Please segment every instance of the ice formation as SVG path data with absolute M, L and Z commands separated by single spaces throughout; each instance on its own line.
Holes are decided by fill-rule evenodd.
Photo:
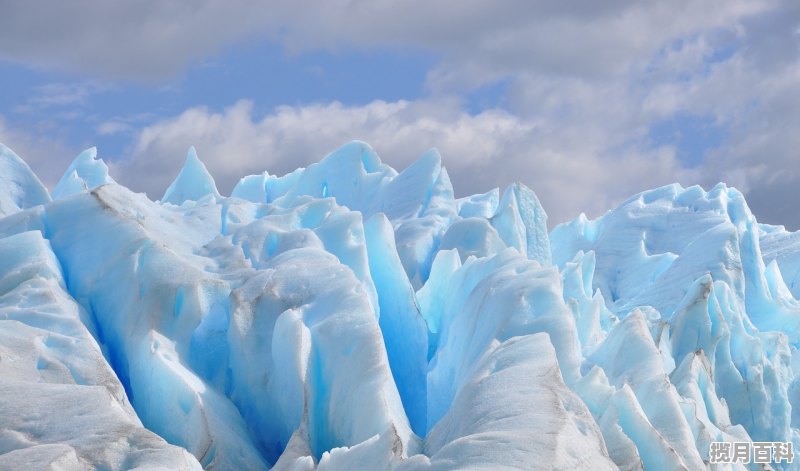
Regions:
M 710 464 L 711 442 L 790 442 L 800 451 L 800 385 L 796 379 L 800 365 L 800 234 L 757 223 L 740 192 L 721 184 L 708 191 L 672 185 L 638 194 L 594 221 L 581 216 L 548 232 L 545 212 L 532 190 L 520 184 L 457 200 L 438 152 L 429 151 L 401 173 L 382 163 L 369 145 L 353 141 L 314 164 L 281 177 L 266 174 L 243 177 L 229 198 L 222 195 L 192 148 L 177 178 L 158 202 L 115 183 L 93 148 L 79 154 L 51 195 L 23 161 L 2 144 L 0 152 L 0 469 L 347 470 L 543 469 L 636 470 L 762 469 L 756 464 Z M 772 462 L 775 469 L 798 469 L 796 463 Z

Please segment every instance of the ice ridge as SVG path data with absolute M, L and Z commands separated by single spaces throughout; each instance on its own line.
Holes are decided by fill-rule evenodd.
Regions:
M 280 177 L 266 173 L 243 177 L 229 196 L 220 195 L 210 173 L 191 147 L 181 171 L 158 202 L 116 183 L 93 147 L 77 156 L 51 195 L 21 158 L 0 144 L 0 469 L 347 470 L 541 469 L 634 470 L 761 469 L 757 463 L 713 464 L 709 452 L 713 442 L 782 442 L 800 446 L 800 354 L 800 236 L 781 227 L 759 224 L 739 191 L 722 184 L 709 189 L 671 185 L 637 194 L 594 221 L 583 215 L 548 232 L 546 212 L 532 190 L 519 183 L 457 200 L 439 152 L 432 149 L 400 173 L 381 161 L 370 145 L 355 140 L 315 163 Z M 799 469 L 796 463 L 772 460 L 773 469 Z

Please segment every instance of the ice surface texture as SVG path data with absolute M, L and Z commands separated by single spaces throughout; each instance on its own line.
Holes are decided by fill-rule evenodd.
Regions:
M 353 141 L 313 165 L 279 177 L 266 173 L 244 177 L 228 197 L 221 196 L 210 174 L 191 148 L 183 169 L 158 203 L 115 183 L 93 148 L 80 154 L 50 195 L 28 166 L 8 148 L 0 145 L 0 469 L 101 470 L 154 469 L 275 470 L 498 470 L 709 469 L 708 445 L 715 441 L 790 441 L 800 451 L 800 354 L 800 234 L 757 223 L 740 192 L 720 184 L 709 191 L 672 185 L 636 195 L 595 221 L 581 216 L 548 232 L 546 214 L 532 190 L 520 184 L 457 200 L 438 152 L 429 151 L 401 173 L 384 164 L 367 144 Z M 747 469 L 742 464 L 717 469 Z

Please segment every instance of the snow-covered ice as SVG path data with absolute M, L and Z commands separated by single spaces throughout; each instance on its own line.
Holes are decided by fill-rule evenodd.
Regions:
M 596 220 L 580 217 L 548 231 L 546 213 L 533 191 L 521 184 L 457 199 L 439 153 L 432 149 L 401 173 L 384 164 L 367 144 L 353 141 L 314 164 L 280 177 L 266 173 L 244 177 L 226 198 L 192 147 L 183 168 L 158 202 L 116 183 L 93 147 L 78 155 L 51 194 L 21 158 L 0 144 L 0 469 L 100 470 L 155 469 L 267 470 L 632 469 L 664 470 L 761 469 L 757 464 L 710 464 L 711 442 L 790 442 L 800 452 L 800 234 L 757 222 L 740 191 L 720 184 L 708 190 L 671 185 L 635 195 Z M 800 469 L 796 463 L 774 463 L 774 469 Z

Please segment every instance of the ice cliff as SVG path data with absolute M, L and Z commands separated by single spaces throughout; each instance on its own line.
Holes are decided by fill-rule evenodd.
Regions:
M 720 183 L 709 191 L 672 185 L 638 194 L 594 221 L 582 216 L 548 232 L 545 212 L 532 190 L 520 184 L 457 200 L 437 151 L 428 152 L 400 173 L 383 163 L 368 145 L 353 141 L 313 165 L 279 177 L 266 173 L 243 177 L 229 197 L 221 196 L 209 172 L 191 148 L 183 169 L 158 202 L 115 183 L 93 148 L 79 154 L 51 195 L 21 158 L 0 144 L 0 469 L 96 470 L 447 470 L 451 469 L 636 470 L 763 469 L 755 464 L 710 465 L 710 442 L 792 442 L 800 451 L 800 353 L 800 234 L 757 223 L 741 193 Z M 796 464 L 772 463 L 776 469 L 798 469 Z

